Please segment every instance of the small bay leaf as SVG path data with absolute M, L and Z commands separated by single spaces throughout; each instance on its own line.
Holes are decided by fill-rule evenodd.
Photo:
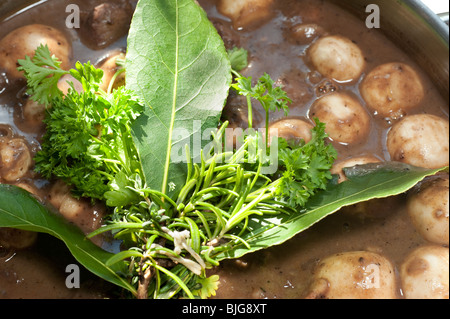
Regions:
M 0 227 L 6 227 L 44 233 L 48 234 L 64 242 L 76 260 L 87 269 L 101 278 L 127 290 L 135 294 L 135 288 L 128 283 L 120 274 L 126 271 L 125 263 L 117 263 L 111 266 L 107 266 L 107 262 L 114 254 L 108 252 L 99 247 L 89 240 L 86 237 L 79 229 L 65 221 L 62 217 L 54 213 L 47 207 L 42 204 L 28 192 L 20 188 L 10 185 L 0 184 Z
M 400 163 L 386 162 L 388 163 L 359 165 L 346 170 L 347 181 L 339 184 L 334 181 L 330 182 L 326 190 L 320 192 L 311 198 L 304 209 L 297 214 L 289 215 L 281 215 L 272 218 L 254 217 L 249 221 L 249 231 L 241 237 L 250 245 L 251 250 L 241 243 L 235 245 L 230 249 L 222 252 L 215 258 L 219 260 L 234 258 L 238 258 L 246 254 L 283 243 L 344 207 L 378 198 L 384 198 L 401 194 L 409 190 L 422 180 L 443 170 L 438 168 L 433 170 L 414 167 Z

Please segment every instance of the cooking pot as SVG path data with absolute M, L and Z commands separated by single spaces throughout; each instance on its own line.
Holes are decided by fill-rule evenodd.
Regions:
M 365 21 L 370 13 L 366 13 L 366 8 L 370 5 L 376 3 L 380 10 L 380 31 L 405 51 L 408 55 L 414 59 L 429 76 L 445 99 L 449 99 L 449 27 L 441 19 L 419 0 L 339 0 L 329 0 L 349 11 L 360 18 Z M 47 0 L 34 1 L 30 0 L 2 0 L 0 3 L 0 23 L 12 15 L 19 13 L 28 7 L 47 1 Z

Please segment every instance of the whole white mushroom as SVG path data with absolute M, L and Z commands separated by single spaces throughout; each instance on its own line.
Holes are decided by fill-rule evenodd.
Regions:
M 29 98 L 25 103 L 23 106 L 23 116 L 25 121 L 32 126 L 40 126 L 45 118 L 45 113 L 46 109 L 45 105 L 39 103 Z
M 50 26 L 38 24 L 31 24 L 15 29 L 0 40 L 0 68 L 5 69 L 9 77 L 14 78 L 19 78 L 23 76 L 23 73 L 17 70 L 19 59 L 23 59 L 27 56 L 33 57 L 36 49 L 41 45 L 47 45 L 51 53 L 57 57 L 62 62 L 61 69 L 68 69 L 70 66 L 70 61 L 72 49 L 70 42 L 62 32 Z
M 25 176 L 31 167 L 32 165 L 32 156 L 28 146 L 23 138 L 18 138 L 8 139 L 4 138 L 0 138 L 0 178 L 2 178 L 8 182 L 12 182 L 16 181 Z
M 103 211 L 101 206 L 97 205 L 92 205 L 90 201 L 84 198 L 75 198 L 71 192 L 71 187 L 61 180 L 57 180 L 51 187 L 48 194 L 47 199 L 52 206 L 59 211 L 60 214 L 68 221 L 79 227 L 84 233 L 89 233 L 98 228 L 102 221 Z
M 297 24 L 291 27 L 288 34 L 289 38 L 288 40 L 301 45 L 309 44 L 319 37 L 325 34 L 326 32 L 322 27 L 317 24 L 311 23 L 302 24 Z
M 407 116 L 395 124 L 389 132 L 387 139 L 387 148 L 392 160 L 409 164 L 414 166 L 428 168 L 432 169 L 444 167 L 449 165 L 449 121 L 434 115 L 424 114 L 413 115 Z
M 36 241 L 38 234 L 35 232 L 23 230 L 12 228 L 2 227 L 0 230 L 0 247 L 4 247 L 4 248 L 16 250 L 25 249 L 31 247 Z
M 368 107 L 378 114 L 384 117 L 389 118 L 397 119 L 405 115 L 411 110 L 415 108 L 421 102 L 424 97 L 424 90 L 423 85 L 419 76 L 413 68 L 403 63 L 388 63 L 379 66 L 372 70 L 363 80 L 360 87 L 360 91 L 363 98 L 366 102 Z
M 268 19 L 272 16 L 274 12 L 272 8 L 274 0 L 238 0 L 240 1 L 232 0 L 220 0 L 217 6 L 219 12 L 224 15 L 230 18 L 233 22 L 234 27 L 237 29 L 249 27 Z
M 331 168 L 330 172 L 335 175 L 338 175 L 338 182 L 341 183 L 347 180 L 344 170 L 346 168 L 354 167 L 354 166 L 381 162 L 382 161 L 375 156 L 373 155 L 364 155 L 362 156 L 358 156 L 345 159 L 334 163 L 332 168 Z
M 449 245 L 449 180 L 448 175 L 441 176 L 428 180 L 420 185 L 413 191 L 408 199 L 407 209 L 412 222 L 423 238 L 435 244 Z
M 317 117 L 321 122 L 326 124 L 326 132 L 333 141 L 344 144 L 355 144 L 366 139 L 370 131 L 370 124 L 371 120 L 369 115 L 356 98 L 346 93 L 338 92 L 326 95 L 314 102 L 309 112 L 309 116 L 313 118 Z
M 283 138 L 289 141 L 299 142 L 303 140 L 307 143 L 311 140 L 312 136 L 311 130 L 315 127 L 312 124 L 304 120 L 297 118 L 286 118 L 270 124 L 269 129 L 269 142 L 275 137 Z
M 407 256 L 400 268 L 400 274 L 403 294 L 406 299 L 449 299 L 449 248 L 440 246 L 424 246 L 416 249 Z
M 379 254 L 367 251 L 353 251 L 349 252 L 339 253 L 328 257 L 320 261 L 313 275 L 313 282 L 308 297 L 312 299 L 393 299 L 397 298 L 397 288 L 395 272 L 394 268 L 391 262 L 383 256 Z
M 118 60 L 124 60 L 126 56 L 122 51 L 114 51 L 109 54 L 105 59 L 100 62 L 98 67 L 103 70 L 103 74 L 102 83 L 100 87 L 103 91 L 107 92 L 109 88 L 114 89 L 119 87 L 125 85 L 125 71 L 120 71 L 124 69 L 118 64 Z
M 58 81 L 57 85 L 58 89 L 62 92 L 63 96 L 67 95 L 69 91 L 69 90 L 74 89 L 75 91 L 80 93 L 83 92 L 83 87 L 81 83 L 81 82 L 76 79 L 70 74 L 64 74 Z
M 327 78 L 340 82 L 349 82 L 358 80 L 363 72 L 366 64 L 363 53 L 359 47 L 348 38 L 338 35 L 332 35 L 328 36 L 322 37 L 313 43 L 308 51 L 308 55 L 311 62 L 317 71 Z
M 25 181 L 21 181 L 18 183 L 14 185 L 18 187 L 19 187 L 33 195 L 35 198 L 41 201 L 43 200 L 43 196 L 41 194 L 41 190 L 39 189 L 33 184 L 29 182 Z

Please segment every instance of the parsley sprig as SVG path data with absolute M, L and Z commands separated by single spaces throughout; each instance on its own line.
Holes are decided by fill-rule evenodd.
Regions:
M 28 84 L 28 92 L 35 101 L 47 104 L 47 115 L 44 121 L 46 125 L 46 132 L 43 137 L 41 148 L 35 158 L 37 172 L 48 178 L 57 177 L 74 186 L 73 191 L 77 197 L 88 197 L 106 201 L 105 193 L 115 202 L 118 202 L 117 193 L 110 193 L 116 189 L 122 196 L 128 191 L 113 186 L 125 184 L 116 182 L 123 174 L 127 176 L 140 175 L 140 164 L 131 134 L 131 123 L 143 111 L 143 106 L 130 91 L 122 87 L 109 93 L 102 92 L 99 88 L 103 73 L 102 69 L 97 69 L 89 62 L 84 64 L 77 62 L 75 68 L 68 71 L 62 70 L 59 62 L 50 52 L 47 46 L 40 45 L 37 49 L 34 57 L 19 61 L 20 69 L 24 71 Z M 56 84 L 64 74 L 69 74 L 82 84 L 83 92 L 78 92 L 71 82 L 71 87 L 65 97 Z
M 333 146 L 326 142 L 328 136 L 325 131 L 325 124 L 315 119 L 316 125 L 312 131 L 312 138 L 307 144 L 302 140 L 297 145 L 290 143 L 283 139 L 279 139 L 279 154 L 280 168 L 279 173 L 281 173 L 280 182 L 276 190 L 276 195 L 286 202 L 290 207 L 299 208 L 303 207 L 306 203 L 317 191 L 326 189 L 327 183 L 332 177 L 330 164 L 334 163 L 337 157 L 337 152 Z
M 42 104 L 49 105 L 53 98 L 61 97 L 62 93 L 57 86 L 57 84 L 61 77 L 69 73 L 69 72 L 60 68 L 61 62 L 53 55 L 50 52 L 47 45 L 41 45 L 35 50 L 35 54 L 31 59 L 29 56 L 25 56 L 25 60 L 18 60 L 19 65 L 18 70 L 23 71 L 26 78 L 28 87 L 27 91 L 32 97 L 32 99 Z
M 230 86 L 239 94 L 246 97 L 248 106 L 248 124 L 249 128 L 253 128 L 253 109 L 252 100 L 255 100 L 259 102 L 265 111 L 265 128 L 266 132 L 265 136 L 266 142 L 266 148 L 269 144 L 269 113 L 283 110 L 286 117 L 289 113 L 289 105 L 292 101 L 282 87 L 276 84 L 269 74 L 264 73 L 253 86 L 253 77 L 246 77 L 238 73 L 247 66 L 248 62 L 247 60 L 248 54 L 246 50 L 241 48 L 232 48 L 228 53 L 232 67 L 232 71 L 235 77 L 235 82 Z

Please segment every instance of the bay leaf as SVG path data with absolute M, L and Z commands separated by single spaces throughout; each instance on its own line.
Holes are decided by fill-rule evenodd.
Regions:
M 249 222 L 248 232 L 241 236 L 252 248 L 248 249 L 242 242 L 214 257 L 218 260 L 236 258 L 268 247 L 282 244 L 302 232 L 344 207 L 379 198 L 384 198 L 401 194 L 407 191 L 428 176 L 434 175 L 444 169 L 437 169 L 433 170 L 415 167 L 406 164 L 390 162 L 373 164 L 359 165 L 345 170 L 348 180 L 338 184 L 335 179 L 331 181 L 326 190 L 318 193 L 309 200 L 303 210 L 294 215 L 280 215 L 276 217 L 268 218 L 257 216 L 252 218 Z
M 0 227 L 4 227 L 13 228 L 36 232 L 45 233 L 63 241 L 76 260 L 87 269 L 101 278 L 127 290 L 135 294 L 135 288 L 128 283 L 120 274 L 127 272 L 125 263 L 118 263 L 108 267 L 106 263 L 114 254 L 106 251 L 89 240 L 86 237 L 78 228 L 67 222 L 61 217 L 42 204 L 28 192 L 15 186 L 4 184 L 0 184 Z
M 133 134 L 148 187 L 166 194 L 174 194 L 184 185 L 186 176 L 186 145 L 191 147 L 190 155 L 194 156 L 209 141 L 202 142 L 202 134 L 205 130 L 217 128 L 220 116 L 226 100 L 231 80 L 231 66 L 223 41 L 201 7 L 194 0 L 140 0 L 138 4 L 129 30 L 126 67 L 127 71 L 127 88 L 132 89 L 145 104 L 146 108 L 143 115 L 139 117 L 133 126 Z

